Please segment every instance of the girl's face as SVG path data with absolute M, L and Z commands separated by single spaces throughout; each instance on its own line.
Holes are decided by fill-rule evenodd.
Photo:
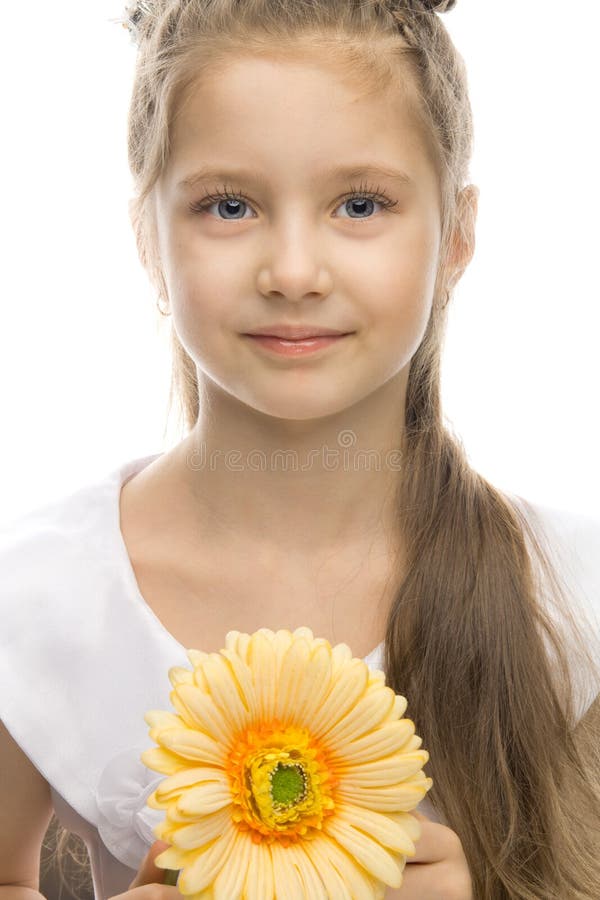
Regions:
M 405 387 L 409 363 L 422 340 L 432 304 L 441 238 L 437 175 L 401 96 L 360 96 L 341 76 L 313 61 L 274 61 L 250 57 L 236 60 L 205 83 L 197 83 L 180 109 L 173 127 L 171 160 L 156 188 L 158 250 L 176 332 L 195 364 L 208 394 L 223 391 L 255 410 L 283 419 L 307 419 L 335 414 L 382 388 Z M 283 323 L 320 326 L 352 333 L 315 353 L 293 357 L 274 354 L 246 335 L 250 331 Z M 209 195 L 203 212 L 192 210 Z M 214 173 L 192 180 L 201 169 Z

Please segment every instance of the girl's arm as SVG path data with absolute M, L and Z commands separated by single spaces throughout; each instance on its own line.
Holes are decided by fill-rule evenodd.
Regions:
M 5 725 L 0 720 L 0 794 L 3 798 L 0 807 L 0 900 L 38 900 L 43 896 L 39 892 L 40 853 L 44 837 L 53 814 L 53 807 L 49 785 L 7 730 Z

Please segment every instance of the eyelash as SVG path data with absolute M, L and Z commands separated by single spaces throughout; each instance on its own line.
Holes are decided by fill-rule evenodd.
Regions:
M 357 189 L 351 186 L 350 193 L 342 197 L 338 203 L 338 205 L 349 200 L 360 199 L 367 199 L 374 200 L 382 204 L 385 209 L 390 209 L 396 206 L 398 202 L 397 200 L 392 200 L 380 191 L 379 187 L 373 191 L 368 185 L 362 184 Z M 191 212 L 200 213 L 204 211 L 214 203 L 224 200 L 242 201 L 247 203 L 247 198 L 241 193 L 225 187 L 221 193 L 216 193 L 206 194 L 201 200 L 190 203 L 189 208 Z M 233 219 L 231 220 L 222 219 L 221 221 L 242 221 Z M 367 217 L 366 221 L 374 217 Z M 354 221 L 361 221 L 361 219 L 355 219 Z

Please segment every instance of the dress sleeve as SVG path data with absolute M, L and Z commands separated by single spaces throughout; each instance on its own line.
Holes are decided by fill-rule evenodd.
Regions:
M 98 624 L 94 615 L 95 604 L 85 602 L 96 587 L 86 579 L 86 567 L 76 534 L 64 527 L 60 517 L 48 506 L 20 517 L 0 528 L 0 717 L 10 733 L 44 778 L 89 822 L 92 816 L 88 739 L 93 721 L 99 716 L 95 704 L 83 700 L 96 695 L 98 673 L 91 670 L 85 651 Z
M 113 510 L 104 485 L 90 485 L 52 505 L 30 512 L 0 527 L 0 717 L 8 731 L 50 786 L 79 816 L 95 827 L 112 857 L 135 870 L 153 840 L 152 827 L 163 814 L 145 807 L 145 799 L 163 777 L 142 765 L 140 756 L 151 744 L 144 715 L 148 709 L 168 709 L 171 686 L 166 673 L 171 666 L 187 664 L 186 655 L 151 620 L 146 609 L 127 595 L 121 560 L 115 553 L 107 510 Z

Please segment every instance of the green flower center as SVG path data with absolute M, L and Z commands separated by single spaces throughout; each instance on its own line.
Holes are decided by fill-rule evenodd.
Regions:
M 274 806 L 285 807 L 298 803 L 306 797 L 306 776 L 303 767 L 299 765 L 286 765 L 282 763 L 278 763 L 275 769 L 271 770 L 270 777 L 271 795 Z

